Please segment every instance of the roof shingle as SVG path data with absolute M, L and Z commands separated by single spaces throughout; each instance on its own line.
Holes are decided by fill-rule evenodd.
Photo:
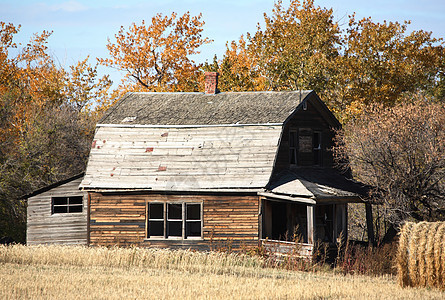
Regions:
M 213 95 L 206 95 L 202 93 L 129 93 L 125 96 L 111 109 L 105 115 L 99 123 L 104 124 L 171 125 L 210 125 L 233 124 L 250 124 L 283 123 L 286 119 L 296 108 L 312 91 L 296 91 L 292 92 L 242 92 L 220 93 Z

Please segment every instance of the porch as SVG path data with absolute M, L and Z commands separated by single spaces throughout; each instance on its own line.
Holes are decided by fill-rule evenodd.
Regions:
M 327 203 L 312 203 L 306 203 L 302 201 L 307 199 L 280 199 L 275 195 L 270 195 L 263 198 L 261 204 L 261 244 L 265 250 L 273 254 L 278 257 L 289 255 L 295 255 L 298 257 L 311 258 L 314 253 L 314 245 L 318 242 L 325 243 L 331 247 L 343 242 L 347 239 L 347 204 L 340 201 L 336 201 Z

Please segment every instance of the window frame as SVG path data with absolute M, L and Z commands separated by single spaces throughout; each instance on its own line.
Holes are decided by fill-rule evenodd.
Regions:
M 152 240 L 203 240 L 203 203 L 198 201 L 183 201 L 179 202 L 171 201 L 146 201 L 146 226 L 145 239 Z M 154 236 L 150 235 L 150 221 L 161 221 L 161 219 L 150 219 L 150 204 L 163 204 L 163 235 L 159 236 Z M 181 205 L 181 219 L 171 219 L 168 213 L 169 205 Z M 199 219 L 188 219 L 187 214 L 187 205 L 199 205 Z M 199 222 L 200 232 L 200 236 L 187 235 L 187 224 L 193 222 Z M 180 220 L 181 222 L 181 236 L 173 235 L 169 235 L 169 222 L 177 222 Z
M 308 127 L 289 127 L 288 142 L 288 159 L 290 167 L 309 166 L 323 166 L 323 129 L 316 129 Z M 307 155 L 313 157 L 310 159 L 305 159 L 300 156 Z M 314 146 L 316 137 L 318 146 L 316 147 Z M 303 146 L 307 151 L 302 151 Z M 306 131 L 307 132 L 304 134 L 301 133 Z M 311 160 L 313 162 L 309 164 Z M 306 134 L 309 132 L 311 134 Z M 301 139 L 305 138 L 305 140 Z
M 51 199 L 51 215 L 72 214 L 80 214 L 84 212 L 84 196 L 82 195 L 77 195 L 75 196 L 52 196 Z M 56 200 L 57 199 L 64 199 L 66 203 L 62 204 L 55 204 Z M 64 208 L 62 207 L 66 208 L 66 211 L 62 212 L 56 212 L 57 208 Z M 71 211 L 71 209 L 74 210 L 74 208 L 79 208 L 80 206 L 80 211 Z M 80 197 L 80 203 L 79 205 L 78 201 L 74 201 L 74 199 L 79 200 Z

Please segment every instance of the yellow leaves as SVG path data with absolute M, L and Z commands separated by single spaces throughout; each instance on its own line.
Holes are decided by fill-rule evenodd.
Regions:
M 103 110 L 104 107 L 108 107 L 109 98 L 108 91 L 112 83 L 107 74 L 101 78 L 97 79 L 97 65 L 93 67 L 88 63 L 89 56 L 82 61 L 79 61 L 76 65 L 70 66 L 70 73 L 65 75 L 65 81 L 64 96 L 71 105 L 76 108 L 77 111 L 83 111 L 91 113 L 93 109 L 93 105 L 97 105 L 93 110 Z
M 191 17 L 189 11 L 178 18 L 176 13 L 172 13 L 170 17 L 158 14 L 151 19 L 151 24 L 147 25 L 143 20 L 141 25 L 132 24 L 127 31 L 122 27 L 115 36 L 116 43 L 109 42 L 107 46 L 111 58 L 97 60 L 102 64 L 125 71 L 127 80 L 132 81 L 151 91 L 196 91 L 197 83 L 192 80 L 197 78 L 197 73 L 200 66 L 196 64 L 188 57 L 199 53 L 198 48 L 202 45 L 212 42 L 207 38 L 203 38 L 201 34 L 204 23 L 201 19 L 201 15 Z
M 258 64 L 258 68 L 262 70 L 262 74 L 267 80 L 270 89 L 277 90 L 319 89 L 326 84 L 326 71 L 328 67 L 327 62 L 338 54 L 336 47 L 340 40 L 338 26 L 333 20 L 332 10 L 314 6 L 313 1 L 292 1 L 287 9 L 283 7 L 281 0 L 276 3 L 271 16 L 264 16 L 266 27 L 263 31 L 259 26 L 254 36 L 249 39 L 249 51 L 254 54 Z
M 408 22 L 402 24 L 395 22 L 374 23 L 370 17 L 357 21 L 351 16 L 343 49 L 344 54 L 341 59 L 343 71 L 340 75 L 339 84 L 348 86 L 343 108 L 346 114 L 352 115 L 360 111 L 360 106 L 354 105 L 355 102 L 363 102 L 364 106 L 374 103 L 380 103 L 390 106 L 396 104 L 405 92 L 414 92 L 418 89 L 424 89 L 435 84 L 434 79 L 438 73 L 440 61 L 444 56 L 443 44 L 438 40 L 431 38 L 431 33 L 416 30 L 408 35 L 406 33 Z

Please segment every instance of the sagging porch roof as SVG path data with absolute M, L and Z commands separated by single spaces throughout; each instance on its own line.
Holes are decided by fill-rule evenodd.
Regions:
M 331 168 L 309 167 L 300 167 L 293 170 L 282 171 L 272 178 L 267 188 L 267 192 L 261 194 L 266 197 L 312 204 L 326 203 L 338 201 L 357 202 L 361 202 L 368 192 L 368 187 L 347 177 L 336 170 Z

